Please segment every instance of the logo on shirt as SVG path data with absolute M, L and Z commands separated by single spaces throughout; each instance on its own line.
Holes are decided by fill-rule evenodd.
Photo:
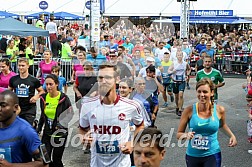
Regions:
M 215 77 L 211 77 L 211 80 L 214 81 L 215 79 Z
M 118 119 L 122 121 L 126 119 L 126 115 L 124 113 L 120 113 L 118 117 Z
M 202 123 L 198 122 L 198 126 L 203 126 L 208 124 L 208 122 L 204 123 Z
M 91 117 L 91 119 L 96 119 L 96 117 L 94 113 Z

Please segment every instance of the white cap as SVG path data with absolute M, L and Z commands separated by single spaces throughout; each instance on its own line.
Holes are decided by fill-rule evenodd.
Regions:
M 147 56 L 146 61 L 155 62 L 155 59 L 152 57 L 148 57 Z

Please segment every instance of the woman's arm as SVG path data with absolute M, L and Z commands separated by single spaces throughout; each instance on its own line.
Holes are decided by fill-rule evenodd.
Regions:
M 176 136 L 178 140 L 188 139 L 192 139 L 194 137 L 194 133 L 196 132 L 191 132 L 185 133 L 185 130 L 190 119 L 192 114 L 192 106 L 188 106 L 190 107 L 185 108 L 182 114 L 179 125 L 177 133 L 177 136 Z
M 221 127 L 224 131 L 230 138 L 228 146 L 231 147 L 233 147 L 237 145 L 237 141 L 235 136 L 230 129 L 226 123 L 226 119 L 225 108 L 222 106 L 217 105 L 218 116 L 220 119 L 220 129 Z

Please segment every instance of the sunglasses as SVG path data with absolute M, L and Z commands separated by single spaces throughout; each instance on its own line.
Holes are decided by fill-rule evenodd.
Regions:
M 116 57 L 116 55 L 109 55 L 109 57 Z
M 139 86 L 145 85 L 145 83 L 138 83 Z

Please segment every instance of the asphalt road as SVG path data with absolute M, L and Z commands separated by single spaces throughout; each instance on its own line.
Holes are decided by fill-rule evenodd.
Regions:
M 252 149 L 252 144 L 247 142 L 246 121 L 248 119 L 246 109 L 245 92 L 241 89 L 241 85 L 246 81 L 243 79 L 225 78 L 226 85 L 219 89 L 219 104 L 225 107 L 227 112 L 226 117 L 228 125 L 236 136 L 238 141 L 238 145 L 234 148 L 227 147 L 229 139 L 223 132 L 219 131 L 219 141 L 221 146 L 222 152 L 222 167 L 250 167 L 252 163 L 252 155 L 248 153 L 248 149 Z M 170 104 L 166 109 L 161 108 L 157 118 L 156 124 L 158 128 L 165 134 L 171 134 L 172 136 L 171 141 L 169 145 L 166 149 L 166 153 L 165 158 L 162 162 L 162 167 L 185 167 L 185 154 L 186 148 L 182 148 L 178 147 L 178 143 L 176 139 L 176 133 L 179 121 L 179 117 L 176 116 L 174 110 L 174 104 Z M 69 145 L 66 147 L 63 160 L 66 167 L 88 167 L 90 160 L 90 155 L 83 153 L 81 144 L 78 147 L 78 138 L 74 138 L 74 133 L 75 135 L 77 131 L 78 121 L 78 112 L 76 112 L 72 127 L 73 128 L 73 132 L 70 139 Z M 191 89 L 185 91 L 185 107 L 192 104 L 197 101 L 196 97 L 195 88 L 195 80 L 193 77 L 190 82 Z M 74 100 L 74 95 L 70 87 L 69 89 L 69 95 L 72 101 Z M 160 103 L 162 104 L 162 100 Z

